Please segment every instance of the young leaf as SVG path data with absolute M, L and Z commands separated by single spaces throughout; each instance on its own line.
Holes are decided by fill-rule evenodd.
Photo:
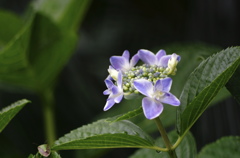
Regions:
M 240 88 L 240 65 L 237 70 L 236 70 L 234 74 L 231 78 L 226 85 L 226 87 L 230 92 L 239 104 L 240 104 L 240 90 L 239 92 Z
M 143 131 L 139 127 L 127 120 L 115 122 L 111 123 L 106 120 L 100 120 L 96 122 L 79 128 L 67 134 L 55 142 L 53 146 L 52 145 L 52 150 L 58 150 L 79 149 L 83 149 L 114 148 L 148 148 L 153 149 L 158 148 L 153 144 L 153 140 Z
M 177 127 L 178 131 L 181 136 L 185 134 L 192 126 L 201 115 L 206 109 L 210 103 L 220 90 L 226 84 L 233 74 L 240 63 L 240 47 L 231 47 L 216 54 L 208 58 L 201 63 L 194 71 L 190 76 L 184 88 L 180 98 L 181 104 L 178 109 L 177 114 L 178 114 L 177 119 Z
M 0 134 L 1 132 L 7 125 L 12 119 L 26 104 L 30 102 L 31 101 L 29 101 L 25 99 L 21 100 L 20 100 L 14 103 L 7 107 L 6 107 L 0 111 Z
M 188 132 L 184 138 L 181 143 L 176 149 L 176 153 L 178 158 L 195 158 L 197 153 L 196 147 L 195 140 L 191 133 Z M 169 158 L 169 156 L 167 152 L 158 152 L 153 150 L 145 149 L 139 149 L 138 151 L 133 154 L 130 158 L 153 158 L 158 157 L 165 158 Z M 170 141 L 174 143 L 177 140 L 178 136 L 176 132 L 174 131 L 168 134 Z M 160 146 L 164 146 L 164 143 L 162 139 L 160 138 L 161 139 L 157 139 L 156 143 Z
M 200 152 L 198 156 L 198 158 L 215 158 L 222 157 L 226 158 L 228 157 L 235 158 L 239 158 L 240 152 L 239 148 L 240 146 L 240 137 L 238 136 L 231 136 L 229 137 L 224 137 L 220 139 L 213 143 L 209 144 L 204 147 L 203 148 Z
M 130 111 L 126 113 L 116 117 L 117 118 L 112 118 L 107 121 L 114 122 L 121 121 L 122 120 L 126 120 L 132 118 L 136 116 L 138 116 L 138 115 L 143 113 L 142 109 L 141 105 L 140 107 L 134 110 Z

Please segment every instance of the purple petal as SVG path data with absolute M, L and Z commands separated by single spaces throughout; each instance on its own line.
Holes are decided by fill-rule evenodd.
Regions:
M 112 94 L 115 95 L 116 95 L 122 92 L 121 89 L 120 89 L 116 86 L 114 85 L 111 90 L 112 90 Z
M 114 85 L 112 81 L 108 79 L 104 79 L 106 80 L 104 81 L 106 85 L 107 88 L 110 88 Z
M 106 111 L 108 110 L 115 104 L 114 99 L 108 99 L 105 105 L 103 110 Z
M 157 61 L 159 63 L 161 58 L 166 55 L 166 54 L 165 50 L 162 49 L 158 51 L 156 55 Z
M 114 69 L 115 67 L 116 70 L 120 70 L 124 69 L 125 66 L 129 64 L 128 61 L 129 60 L 127 60 L 121 56 L 113 56 L 110 58 L 110 62 Z
M 141 93 L 146 96 L 151 97 L 153 93 L 153 86 L 152 82 L 149 81 L 145 79 L 137 79 L 139 80 L 135 80 L 134 83 L 134 87 Z
M 120 95 L 114 98 L 114 102 L 116 103 L 120 103 L 123 97 L 123 94 Z
M 180 102 L 177 97 L 176 97 L 172 94 L 169 92 L 166 93 L 160 98 L 159 99 L 160 102 L 175 106 L 179 106 L 180 104 Z
M 120 89 L 122 86 L 122 75 L 121 70 L 118 74 L 117 84 Z
M 156 91 L 165 92 L 169 92 L 171 88 L 172 83 L 172 79 L 168 77 L 163 79 L 157 80 L 157 81 L 154 87 L 155 92 Z
M 141 49 L 138 51 L 138 55 L 141 60 L 145 63 L 151 65 L 155 65 L 157 61 L 155 54 L 154 55 L 151 51 L 143 49 Z
M 108 95 L 112 92 L 108 89 L 104 91 L 103 93 L 104 95 Z
M 157 102 L 153 99 L 148 97 L 144 97 L 146 98 L 143 98 L 142 102 L 142 106 L 144 114 L 148 120 L 149 118 L 150 120 L 155 118 L 159 116 L 162 113 L 163 109 L 163 105 L 159 102 Z
M 165 67 L 169 66 L 168 65 L 168 62 L 171 57 L 171 55 L 165 55 L 167 56 L 163 56 L 160 60 L 158 64 L 158 66 Z
M 135 54 L 130 61 L 130 66 L 131 68 L 135 66 L 139 60 L 139 58 L 138 54 Z
M 129 61 L 130 55 L 129 51 L 127 50 L 125 50 L 122 55 L 122 57 L 126 59 L 128 61 Z

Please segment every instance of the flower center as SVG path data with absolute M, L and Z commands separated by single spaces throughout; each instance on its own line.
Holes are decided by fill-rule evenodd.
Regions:
M 134 67 L 127 71 L 123 73 L 123 87 L 124 93 L 130 94 L 131 93 L 138 93 L 138 91 L 134 88 L 133 81 L 137 79 L 145 79 L 150 81 L 154 83 L 158 80 L 161 79 L 168 77 L 167 74 L 166 68 L 160 67 L 156 65 L 152 65 L 144 64 L 143 65 Z
M 159 100 L 163 97 L 164 93 L 165 92 L 157 91 L 153 94 L 153 98 L 156 98 L 154 99 Z

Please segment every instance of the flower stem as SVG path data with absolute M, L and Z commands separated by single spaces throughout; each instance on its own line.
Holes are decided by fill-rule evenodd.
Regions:
M 54 101 L 53 92 L 51 88 L 46 90 L 41 94 L 41 98 L 43 110 L 43 114 L 45 129 L 45 133 L 48 144 L 49 145 L 51 146 L 54 142 L 56 139 L 55 123 L 54 110 Z
M 158 117 L 154 119 L 157 125 L 159 131 L 163 139 L 167 149 L 169 150 L 168 153 L 171 158 L 177 158 L 176 152 L 175 151 L 172 147 L 171 143 L 167 135 L 165 128 L 164 128 L 162 123 L 159 117 Z

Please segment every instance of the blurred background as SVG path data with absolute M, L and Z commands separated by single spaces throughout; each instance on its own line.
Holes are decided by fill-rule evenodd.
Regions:
M 90 6 L 78 31 L 79 39 L 74 53 L 69 61 L 59 75 L 55 88 L 57 136 L 60 137 L 72 130 L 97 119 L 113 115 L 109 112 L 104 112 L 107 114 L 102 114 L 107 96 L 103 96 L 102 92 L 106 89 L 103 81 L 108 74 L 107 69 L 109 65 L 109 58 L 113 55 L 121 55 L 124 50 L 129 50 L 132 55 L 142 48 L 151 50 L 155 52 L 161 48 L 167 48 L 173 44 L 177 44 L 178 46 L 191 44 L 197 49 L 203 46 L 213 47 L 219 50 L 232 46 L 240 45 L 240 1 L 236 0 L 172 0 L 168 1 L 154 0 L 92 0 Z M 0 157 L 26 157 L 31 153 L 37 153 L 37 146 L 46 142 L 44 134 L 42 115 L 38 97 L 32 93 L 15 91 L 0 89 L 0 109 L 22 98 L 27 98 L 33 102 L 26 106 L 10 123 L 0 135 Z M 217 105 L 211 107 L 204 113 L 191 130 L 196 139 L 198 151 L 204 145 L 213 141 L 223 136 L 240 134 L 240 107 L 234 99 L 229 97 L 216 103 Z M 8 10 L 21 16 L 27 8 L 31 0 L 0 0 L 0 9 Z M 119 158 L 127 157 L 136 149 L 115 149 L 110 151 L 104 157 L 112 157 Z M 78 151 L 61 151 L 62 157 L 84 157 L 80 154 L 86 150 Z M 194 54 L 193 48 L 191 53 Z

